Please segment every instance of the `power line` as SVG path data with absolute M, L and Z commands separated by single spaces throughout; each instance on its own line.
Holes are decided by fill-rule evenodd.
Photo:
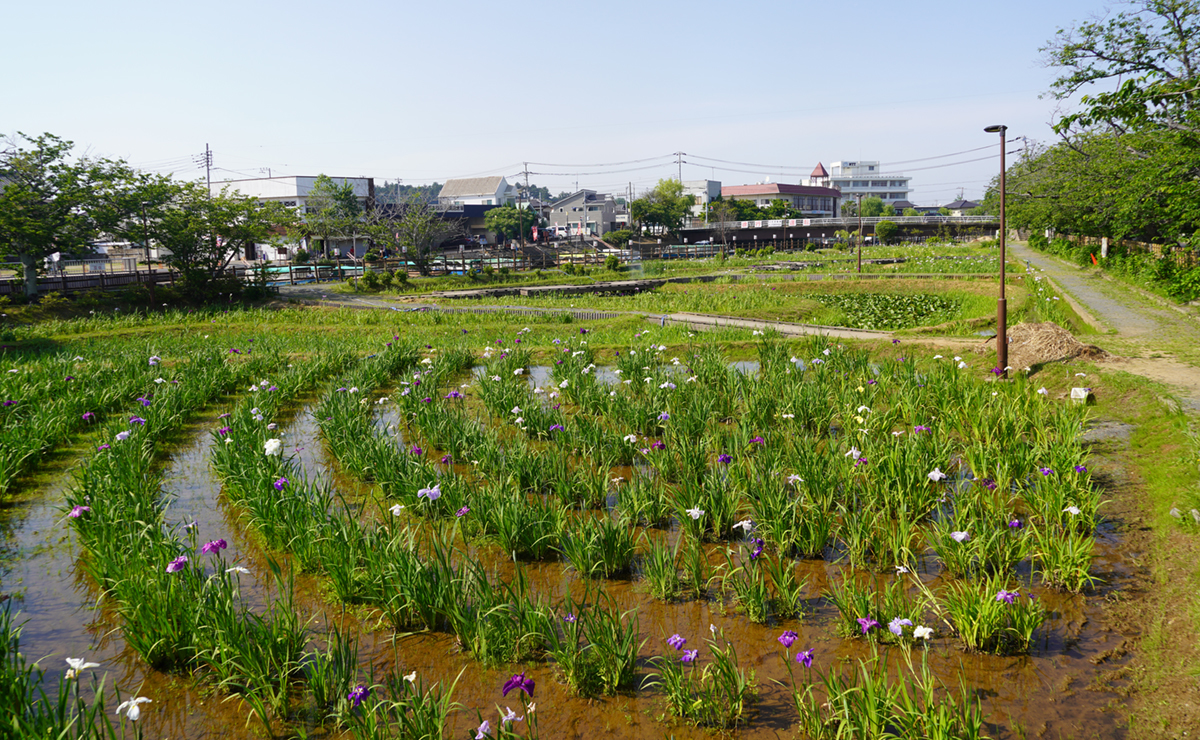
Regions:
M 580 164 L 559 164 L 535 162 L 529 162 L 526 164 L 548 167 L 579 167 L 583 168 L 623 166 L 630 164 L 637 164 L 664 159 L 673 158 L 677 155 L 671 154 L 648 158 L 618 162 L 606 163 Z

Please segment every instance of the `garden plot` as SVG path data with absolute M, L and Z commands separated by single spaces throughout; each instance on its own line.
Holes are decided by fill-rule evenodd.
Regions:
M 245 374 L 254 384 L 212 431 L 211 464 L 272 585 L 267 601 L 242 598 L 225 549 L 164 521 L 160 489 L 137 482 L 155 452 L 139 434 L 158 433 L 212 396 L 206 391 L 180 393 L 177 413 L 167 392 L 153 398 L 141 425 L 120 418 L 102 433 L 106 445 L 83 466 L 63 512 L 78 531 L 87 575 L 106 590 L 126 639 L 145 665 L 175 674 L 173 681 L 229 697 L 231 732 L 250 724 L 368 737 L 513 733 L 557 737 L 595 733 L 701 736 L 724 726 L 744 737 L 886 731 L 905 737 L 1007 736 L 1044 725 L 1109 736 L 1120 719 L 1100 711 L 1113 693 L 1080 693 L 1068 707 L 1054 702 L 1053 691 L 1092 682 L 1095 658 L 1112 649 L 1096 601 L 1126 579 L 1114 536 L 1096 536 L 1104 514 L 1079 437 L 1087 409 L 1057 403 L 1024 382 L 989 383 L 962 359 L 878 358 L 819 340 L 788 344 L 759 338 L 757 374 L 738 372 L 714 345 L 667 345 L 650 332 L 605 343 L 604 331 L 569 334 L 540 326 L 470 341 L 427 329 L 367 356 L 331 351 L 290 369 L 283 354 Z M 376 485 L 367 497 L 307 472 L 279 432 L 280 409 L 317 391 L 313 416 L 340 471 Z M 355 616 L 321 640 L 307 621 L 317 592 Z M 184 386 L 249 388 L 227 358 L 208 380 Z M 139 721 L 165 729 L 154 713 L 181 715 L 150 704 Z

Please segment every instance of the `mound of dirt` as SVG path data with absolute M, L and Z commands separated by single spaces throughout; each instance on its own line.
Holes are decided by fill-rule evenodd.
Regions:
M 1013 369 L 1021 370 L 1043 363 L 1081 358 L 1091 360 L 1100 360 L 1107 357 L 1108 353 L 1098 347 L 1080 342 L 1068 331 L 1052 322 L 1022 323 L 1009 328 L 1008 363 Z

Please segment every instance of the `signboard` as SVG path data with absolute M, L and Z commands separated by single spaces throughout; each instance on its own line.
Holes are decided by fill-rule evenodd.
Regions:
M 811 224 L 811 219 L 807 218 L 806 218 L 804 219 L 803 220 L 803 226 L 810 226 Z

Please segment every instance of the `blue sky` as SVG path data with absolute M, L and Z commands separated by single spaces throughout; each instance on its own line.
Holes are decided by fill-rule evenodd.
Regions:
M 512 176 L 529 166 L 531 181 L 557 192 L 581 186 L 609 192 L 639 191 L 678 172 L 672 152 L 684 151 L 683 179 L 714 178 L 729 186 L 770 180 L 793 182 L 820 161 L 880 159 L 884 171 L 912 174 L 915 201 L 923 205 L 979 196 L 999 167 L 996 159 L 928 168 L 996 154 L 998 137 L 981 131 L 989 123 L 1007 124 L 1011 135 L 1049 142 L 1057 102 L 1040 98 L 1056 75 L 1041 64 L 1039 50 L 1057 31 L 1106 12 L 1103 0 L 972 2 L 708 2 L 412 2 L 272 2 L 215 0 L 207 3 L 41 1 L 10 5 L 0 16 L 9 30 L 0 57 L 6 71 L 0 134 L 52 132 L 74 141 L 79 150 L 187 178 L 203 176 L 190 159 L 212 145 L 216 179 L 288 174 L 363 176 L 414 183 L 493 174 Z M 929 160 L 990 145 L 993 149 Z

